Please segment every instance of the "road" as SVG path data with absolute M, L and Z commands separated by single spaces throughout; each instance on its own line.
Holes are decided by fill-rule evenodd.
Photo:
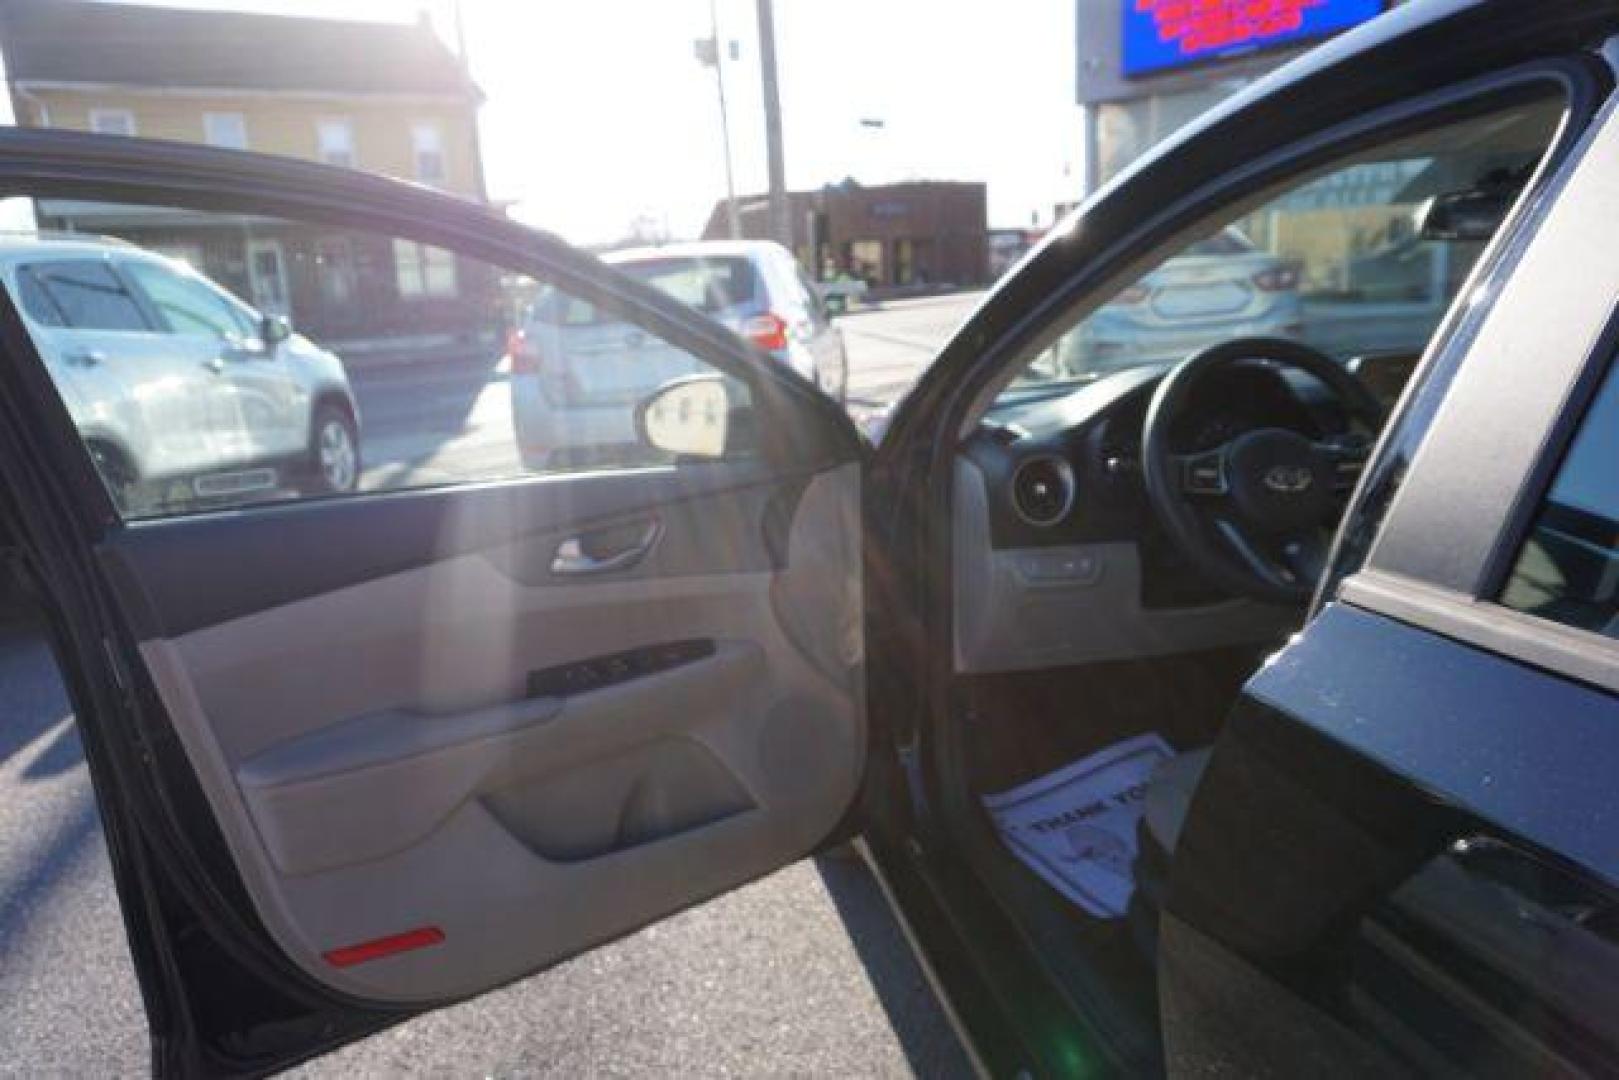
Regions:
M 484 998 L 406 1023 L 304 1068 L 298 1075 L 753 1075 L 966 1076 L 971 1070 L 874 882 L 859 862 L 807 860 L 687 913 Z M 41 639 L 21 628 L 0 626 L 0 959 L 0 1074 L 129 1075 L 147 1070 L 144 1018 L 130 965 L 92 794 L 65 694 Z M 373 484 L 393 470 L 434 470 L 436 454 L 497 453 L 506 425 L 504 377 L 491 364 L 485 368 L 362 378 Z M 869 410 L 900 394 L 974 300 L 969 296 L 899 303 L 843 318 L 853 366 L 851 408 Z
M 857 418 L 865 411 L 893 402 L 908 389 L 916 377 L 980 300 L 983 294 L 974 292 L 887 303 L 879 308 L 851 313 L 838 320 L 851 358 L 851 376 L 848 394 L 851 411 Z

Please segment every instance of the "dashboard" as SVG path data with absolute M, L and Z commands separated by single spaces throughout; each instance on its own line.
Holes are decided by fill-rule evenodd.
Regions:
M 1291 630 L 1297 612 L 1230 596 L 1213 586 L 1169 544 L 1147 499 L 1141 469 L 1141 433 L 1149 402 L 1168 365 L 1126 370 L 1068 391 L 996 405 L 961 449 L 955 477 L 956 664 L 962 672 L 1002 671 L 1164 654 L 1263 640 Z M 1351 421 L 1326 387 L 1289 369 L 1258 361 L 1211 371 L 1196 386 L 1193 401 L 1169 433 L 1171 449 L 1178 454 L 1206 450 L 1256 428 L 1282 427 L 1316 440 L 1348 433 Z

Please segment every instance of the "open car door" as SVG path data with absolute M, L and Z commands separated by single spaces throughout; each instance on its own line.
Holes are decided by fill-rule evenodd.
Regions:
M 1484 281 L 1476 326 L 1439 341 L 1384 441 L 1344 525 L 1335 572 L 1307 626 L 1248 683 L 1190 801 L 1173 855 L 1172 885 L 1157 958 L 1167 1060 L 1171 1074 L 1584 1076 L 1611 1074 L 1619 1048 L 1619 850 L 1612 816 L 1619 708 L 1619 380 L 1615 354 L 1619 259 L 1602 228 L 1619 210 L 1612 163 L 1619 150 L 1619 125 L 1609 111 L 1592 126 L 1553 183 L 1558 198 Z
M 713 322 L 556 241 L 459 199 L 343 170 L 200 147 L 62 133 L 0 132 L 0 195 L 29 200 L 40 226 L 73 232 L 0 245 L 0 494 L 73 693 L 162 1073 L 271 1071 L 418 1012 L 518 979 L 786 864 L 838 833 L 859 787 L 867 744 L 861 645 L 860 440 L 839 408 Z M 201 263 L 176 269 L 248 298 L 253 251 L 273 241 L 285 254 L 293 338 L 268 319 L 258 341 L 232 340 L 204 365 L 231 388 L 170 412 L 203 464 L 167 466 L 132 396 L 157 393 L 132 366 L 187 315 L 144 294 L 121 262 L 179 248 Z M 42 329 L 116 320 L 118 347 L 76 360 L 41 355 Z M 112 268 L 97 292 L 39 291 L 27 266 L 67 256 Z

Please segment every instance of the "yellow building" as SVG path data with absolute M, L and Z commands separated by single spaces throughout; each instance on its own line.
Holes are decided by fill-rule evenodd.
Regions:
M 0 41 L 19 125 L 194 142 L 312 160 L 400 177 L 485 202 L 476 120 L 482 96 L 462 64 L 425 22 L 389 24 L 157 7 L 83 0 L 5 0 L 0 5 Z M 55 202 L 39 206 L 41 224 L 121 236 L 186 259 L 263 310 L 287 315 L 328 340 L 367 338 L 373 326 L 442 325 L 456 304 L 486 313 L 482 284 L 446 251 L 267 222 L 86 203 Z M 383 296 L 367 277 L 391 278 Z M 393 272 L 378 275 L 379 260 L 386 260 Z

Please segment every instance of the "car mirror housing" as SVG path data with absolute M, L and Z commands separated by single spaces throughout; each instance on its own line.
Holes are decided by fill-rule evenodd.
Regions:
M 293 331 L 290 322 L 285 316 L 266 314 L 260 319 L 259 336 L 266 352 L 274 352 L 276 348 L 292 337 Z
M 722 376 L 705 374 L 676 379 L 663 385 L 637 406 L 635 419 L 638 436 L 644 445 L 676 457 L 718 458 L 725 455 L 730 441 L 732 421 L 730 394 Z

